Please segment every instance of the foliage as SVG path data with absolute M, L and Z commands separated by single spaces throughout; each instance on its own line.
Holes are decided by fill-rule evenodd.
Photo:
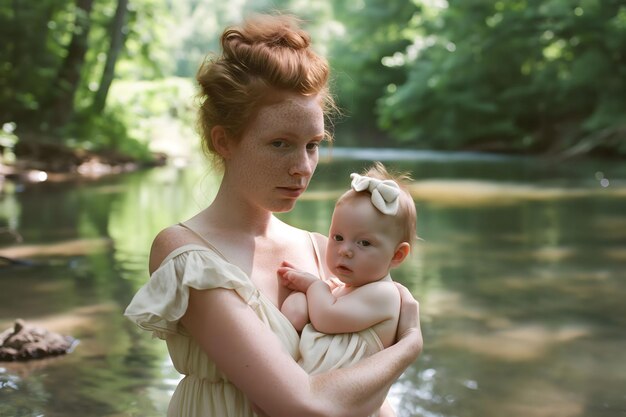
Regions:
M 17 126 L 11 133 L 22 139 L 24 132 L 33 132 L 81 147 L 145 154 L 155 133 L 145 126 L 168 112 L 192 126 L 191 98 L 184 106 L 178 100 L 184 98 L 165 81 L 140 90 L 129 108 L 116 86 L 183 76 L 191 81 L 199 64 L 208 52 L 217 51 L 221 30 L 252 12 L 280 11 L 299 15 L 312 35 L 315 48 L 328 57 L 333 70 L 332 88 L 346 117 L 338 122 L 339 143 L 346 145 L 450 149 L 480 149 L 513 152 L 541 152 L 626 154 L 626 57 L 626 6 L 620 0 L 455 0 L 359 0 L 348 2 L 321 0 L 202 0 L 130 0 L 124 28 L 124 44 L 115 67 L 115 78 L 103 112 L 94 111 L 93 104 L 112 45 L 110 26 L 119 0 L 93 0 L 87 49 L 80 71 L 80 78 L 67 109 L 67 122 L 50 117 L 55 89 L 64 88 L 61 69 L 80 14 L 79 0 L 42 0 L 35 2 L 0 2 L 0 125 Z
M 92 114 L 88 112 L 77 114 L 73 129 L 63 138 L 66 145 L 83 148 L 96 152 L 114 152 L 119 155 L 117 159 L 131 158 L 139 161 L 148 162 L 152 157 L 148 145 L 131 136 L 128 132 L 127 113 L 124 108 L 109 106 L 105 111 L 99 114 Z
M 109 45 L 109 26 L 117 5 L 117 0 L 96 0 L 88 18 L 91 22 L 88 40 L 88 49 L 80 69 L 80 79 L 70 107 L 63 110 L 71 116 L 69 123 L 57 123 L 49 116 L 53 111 L 55 89 L 64 86 L 58 84 L 62 62 L 67 54 L 70 41 L 77 27 L 76 20 L 82 12 L 72 0 L 43 0 L 26 6 L 24 2 L 2 3 L 0 9 L 1 40 L 4 46 L 0 51 L 0 122 L 17 125 L 15 132 L 20 139 L 42 137 L 51 138 L 63 143 L 91 149 L 106 149 L 126 154 L 143 160 L 147 158 L 147 148 L 129 135 L 126 129 L 125 112 L 108 108 L 102 113 L 91 111 L 92 102 L 100 80 Z M 161 15 L 164 6 L 160 0 L 137 0 L 130 3 L 126 28 L 126 43 L 122 57 L 121 69 L 137 77 L 161 77 L 162 69 L 167 67 L 163 52 L 157 53 L 159 40 L 165 36 L 164 28 L 156 24 L 156 16 Z M 128 62 L 136 69 L 130 72 Z
M 173 17 L 168 26 L 168 31 L 171 41 L 171 55 L 174 66 L 172 75 L 184 77 L 193 77 L 205 56 L 211 51 L 217 51 L 219 47 L 219 36 L 224 26 L 236 23 L 243 18 L 242 9 L 245 0 L 232 0 L 228 2 L 213 0 L 199 2 L 195 0 L 166 0 L 168 11 Z
M 327 52 L 324 46 L 331 41 L 327 30 L 328 26 L 333 24 L 332 4 L 326 0 L 311 0 L 304 2 L 300 0 L 233 0 L 226 2 L 215 0 L 206 0 L 202 2 L 195 0 L 166 0 L 168 11 L 173 17 L 168 26 L 168 32 L 170 37 L 172 55 L 175 60 L 175 67 L 172 75 L 180 77 L 194 77 L 199 65 L 208 54 L 217 53 L 220 47 L 219 38 L 225 26 L 240 23 L 245 17 L 255 13 L 279 12 L 295 14 L 302 19 L 323 53 Z
M 192 152 L 196 153 L 199 142 L 193 132 L 195 125 L 194 86 L 191 80 L 187 78 L 167 77 L 169 78 L 147 81 L 119 80 L 112 88 L 109 107 L 117 109 L 130 135 L 155 152 L 160 152 L 175 156 L 189 156 Z
M 341 134 L 341 144 L 356 136 L 359 139 L 353 140 L 353 145 L 381 145 L 382 135 L 377 127 L 375 113 L 377 102 L 392 86 L 404 83 L 407 75 L 401 68 L 387 67 L 383 66 L 383 58 L 405 48 L 410 43 L 406 36 L 404 27 L 419 9 L 409 1 L 365 0 L 357 2 L 333 2 L 335 17 L 339 23 L 338 36 L 330 42 L 330 58 L 336 77 L 335 87 L 339 105 L 345 112 L 347 117 L 339 127 L 340 131 L 349 131 L 351 135 Z
M 65 50 L 61 45 L 68 42 L 71 28 L 70 15 L 70 3 L 66 0 L 43 0 L 26 6 L 23 2 L 15 2 L 11 5 L 4 1 L 0 6 L 0 33 L 3 46 L 0 50 L 0 119 L 1 123 L 21 121 L 40 110 L 42 99 L 48 94 L 50 81 L 55 77 L 61 57 Z
M 444 2 L 439 9 L 433 9 L 408 27 L 414 32 L 412 45 L 405 50 L 398 64 L 407 72 L 407 81 L 385 96 L 379 106 L 381 127 L 403 142 L 421 147 L 449 148 L 470 147 L 495 147 L 504 150 L 561 151 L 590 140 L 594 132 L 605 130 L 604 140 L 596 142 L 595 147 L 616 151 L 619 138 L 624 139 L 626 104 L 626 55 L 626 7 L 620 1 L 570 0 L 549 0 L 481 1 Z

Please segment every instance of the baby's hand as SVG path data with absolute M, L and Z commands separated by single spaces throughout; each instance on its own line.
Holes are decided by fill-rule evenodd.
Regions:
M 325 283 L 330 287 L 331 291 L 333 291 L 338 288 L 340 287 L 344 287 L 345 285 L 342 281 L 335 277 L 330 277 L 325 280 Z
M 303 292 L 306 292 L 310 285 L 316 282 L 321 280 L 312 274 L 297 270 L 293 266 L 287 262 L 283 262 L 277 271 L 281 284 L 291 290 Z

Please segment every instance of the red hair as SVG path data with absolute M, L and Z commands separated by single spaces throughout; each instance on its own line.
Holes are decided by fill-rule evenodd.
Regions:
M 329 67 L 326 59 L 314 52 L 311 47 L 309 34 L 299 27 L 299 20 L 290 15 L 259 15 L 246 20 L 241 26 L 226 28 L 221 37 L 222 55 L 215 57 L 209 57 L 202 64 L 196 76 L 197 81 L 201 89 L 199 95 L 201 102 L 198 122 L 204 150 L 210 155 L 217 156 L 211 140 L 211 131 L 214 126 L 222 126 L 230 137 L 239 139 L 260 107 L 268 102 L 276 92 L 293 92 L 304 95 L 320 95 L 320 104 L 325 112 L 334 108 L 334 102 L 328 90 Z

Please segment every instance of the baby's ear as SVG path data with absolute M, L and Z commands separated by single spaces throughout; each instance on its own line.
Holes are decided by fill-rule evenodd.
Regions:
M 391 263 L 391 267 L 395 267 L 402 263 L 406 258 L 410 252 L 410 244 L 407 242 L 401 242 L 397 247 L 392 258 Z

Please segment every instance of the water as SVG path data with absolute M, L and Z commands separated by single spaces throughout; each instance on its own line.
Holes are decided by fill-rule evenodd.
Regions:
M 626 163 L 597 161 L 556 162 L 525 158 L 506 158 L 466 154 L 399 153 L 364 150 L 355 157 L 336 148 L 332 164 L 321 164 L 309 190 L 293 211 L 281 217 L 305 229 L 326 232 L 334 199 L 348 185 L 350 172 L 359 171 L 373 158 L 384 159 L 388 165 L 411 171 L 415 180 L 412 190 L 418 209 L 418 234 L 425 240 L 416 246 L 414 256 L 392 275 L 409 287 L 420 301 L 425 342 L 424 353 L 393 387 L 389 398 L 400 416 L 523 417 L 626 416 Z M 147 279 L 145 269 L 150 242 L 159 229 L 191 215 L 211 199 L 217 184 L 215 177 L 196 166 L 185 169 L 162 168 L 94 181 L 21 185 L 5 183 L 0 203 L 0 255 L 35 260 L 34 266 L 11 266 L 0 263 L 0 330 L 7 329 L 16 317 L 80 339 L 74 352 L 60 358 L 24 363 L 0 362 L 0 416 L 116 416 L 163 416 L 178 377 L 169 363 L 164 343 L 139 330 L 121 315 L 137 288 Z

